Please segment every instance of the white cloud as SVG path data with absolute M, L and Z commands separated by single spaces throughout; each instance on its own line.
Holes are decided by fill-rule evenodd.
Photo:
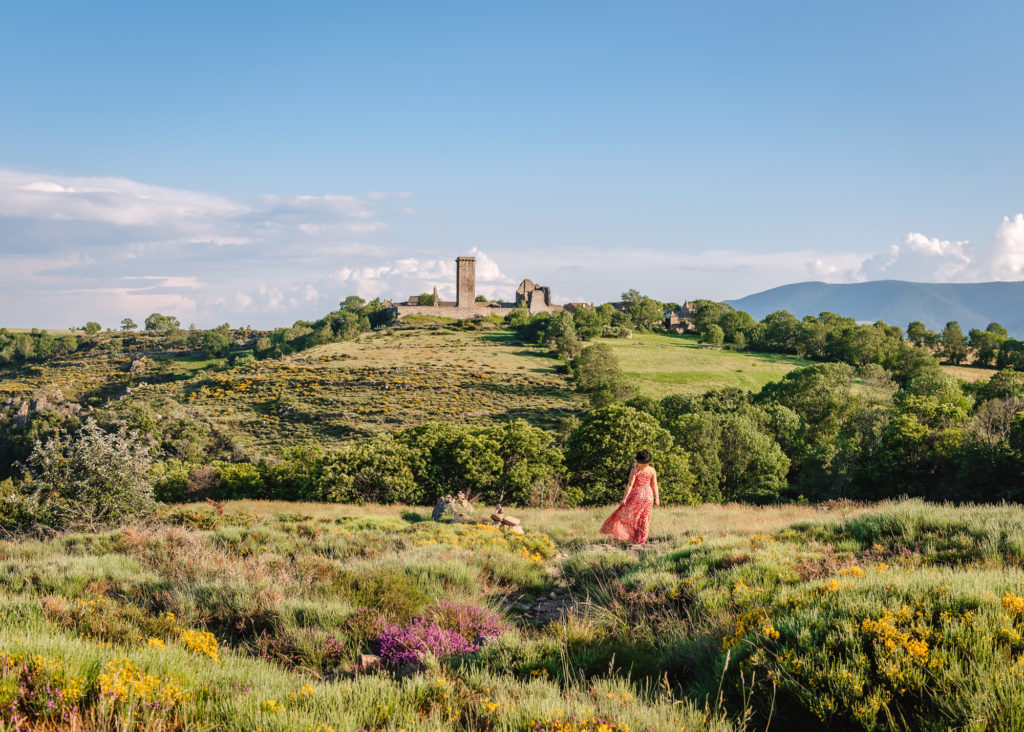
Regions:
M 146 275 L 144 276 L 130 276 L 122 277 L 123 280 L 134 280 L 153 281 L 157 282 L 159 287 L 196 289 L 202 286 L 198 279 L 193 276 L 164 276 Z
M 851 279 L 858 281 L 881 279 L 897 279 L 924 282 L 955 282 L 1014 281 L 1024 279 L 1024 214 L 1018 213 L 1013 218 L 1005 216 L 988 243 L 978 248 L 968 241 L 946 240 L 916 232 L 908 233 L 900 245 L 892 245 L 884 252 L 866 258 L 856 272 L 852 273 Z
M 433 251 L 407 229 L 417 220 L 406 217 L 408 193 L 371 193 L 364 195 L 270 195 L 242 198 L 151 185 L 123 178 L 46 175 L 0 169 L 0 310 L 8 321 L 0 325 L 58 327 L 84 318 L 114 324 L 127 315 L 138 321 L 155 310 L 209 325 L 229 321 L 272 327 L 300 319 L 315 319 L 347 295 L 400 298 L 437 288 L 444 299 L 455 299 L 455 255 L 468 254 L 477 257 L 477 292 L 494 299 L 512 300 L 515 287 L 524 277 L 551 288 L 556 302 L 613 300 L 632 287 L 667 301 L 704 296 L 722 300 L 805 279 L 841 282 L 883 278 L 935 281 L 1024 280 L 1024 213 L 1004 218 L 990 239 L 980 244 L 914 232 L 889 246 L 860 252 L 801 249 L 779 252 L 704 250 L 682 241 L 676 251 L 642 250 L 626 242 L 615 248 L 525 247 L 502 249 L 492 246 Z
M 1024 279 L 1024 214 L 1018 213 L 1012 218 L 1004 217 L 995 234 L 992 244 L 989 249 L 987 259 L 982 270 L 982 277 L 987 276 L 993 279 L 1018 280 Z
M 0 311 L 14 314 L 29 325 L 63 326 L 69 291 L 79 298 L 94 292 L 94 309 L 89 318 L 145 317 L 143 311 L 115 312 L 114 308 L 180 307 L 213 323 L 243 314 L 251 320 L 252 310 L 279 311 L 294 305 L 304 318 L 315 317 L 318 302 L 341 283 L 324 286 L 326 272 L 348 269 L 372 283 L 387 275 L 387 261 L 397 258 L 390 248 L 353 240 L 353 236 L 370 237 L 389 229 L 388 219 L 402 219 L 401 206 L 408 194 L 263 196 L 239 198 L 146 184 L 124 178 L 53 175 L 0 169 L 0 299 Z M 189 275 L 157 275 L 152 272 L 185 269 Z M 264 293 L 256 296 L 254 282 L 263 282 Z
M 942 240 L 919 233 L 913 232 L 907 234 L 901 244 L 891 246 L 885 252 L 868 257 L 862 264 L 855 277 L 859 280 L 891 279 L 925 281 L 948 281 L 956 279 L 968 273 L 972 265 L 973 248 L 968 241 Z
M 39 175 L 0 169 L 0 217 L 68 221 L 92 221 L 124 226 L 146 226 L 163 225 L 188 230 L 201 225 L 209 219 L 240 216 L 250 211 L 247 206 L 216 195 L 149 185 L 122 178 L 106 178 Z

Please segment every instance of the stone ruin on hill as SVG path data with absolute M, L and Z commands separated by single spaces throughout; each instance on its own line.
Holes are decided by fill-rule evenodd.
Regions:
M 496 301 L 476 302 L 476 257 L 457 257 L 456 262 L 456 301 L 444 301 L 439 298 L 435 285 L 432 305 L 426 305 L 419 303 L 419 296 L 410 296 L 404 303 L 384 302 L 384 308 L 391 311 L 395 318 L 416 314 L 438 316 L 459 319 L 464 319 L 496 315 L 503 317 L 517 307 L 525 307 L 532 314 L 544 312 L 557 312 L 563 310 L 563 306 L 552 303 L 550 287 L 538 285 L 528 279 L 523 280 L 517 289 L 514 302 Z

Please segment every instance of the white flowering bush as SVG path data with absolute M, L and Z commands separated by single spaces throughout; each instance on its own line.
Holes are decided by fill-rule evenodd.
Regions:
M 44 444 L 37 441 L 28 461 L 32 491 L 33 511 L 38 522 L 58 529 L 81 530 L 95 530 L 135 519 L 151 511 L 154 506 L 151 472 L 153 444 L 122 426 L 117 432 L 106 432 L 91 418 L 74 437 L 60 431 Z

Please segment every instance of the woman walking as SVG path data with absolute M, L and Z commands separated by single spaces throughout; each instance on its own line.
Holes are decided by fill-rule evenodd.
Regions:
M 600 532 L 637 546 L 645 544 L 648 537 L 652 506 L 660 506 L 656 471 L 650 464 L 652 460 L 651 453 L 644 449 L 637 452 L 635 464 L 631 471 L 623 500 L 617 508 L 601 527 Z

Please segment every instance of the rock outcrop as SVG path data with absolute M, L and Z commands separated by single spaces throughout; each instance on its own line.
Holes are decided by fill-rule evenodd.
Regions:
M 463 523 L 472 522 L 473 505 L 462 491 L 453 496 L 449 495 L 443 496 L 435 506 L 432 512 L 432 520 L 437 521 L 450 521 L 456 523 Z

